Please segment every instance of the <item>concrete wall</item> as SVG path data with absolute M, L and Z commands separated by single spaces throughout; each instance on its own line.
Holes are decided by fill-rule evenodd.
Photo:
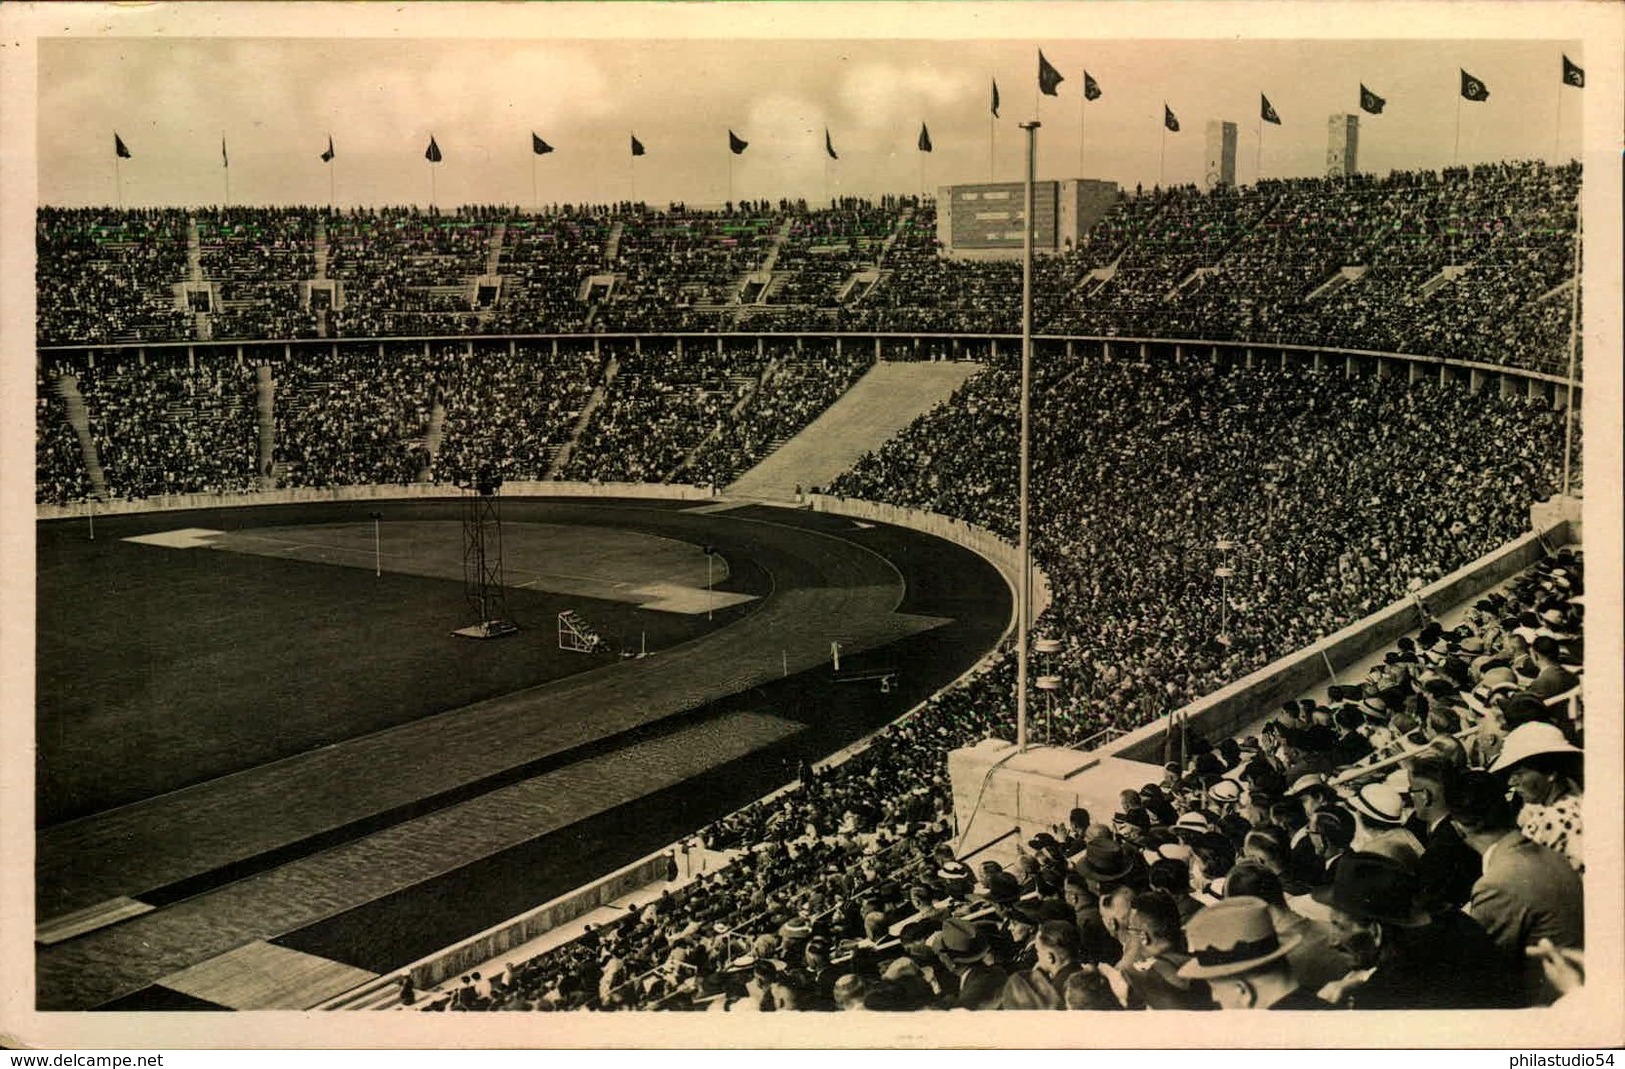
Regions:
M 663 852 L 650 856 L 590 884 L 463 941 L 409 967 L 415 985 L 420 991 L 434 987 L 449 977 L 458 976 L 614 900 L 665 877 L 666 859 Z
M 47 520 L 133 513 L 214 509 L 304 503 L 458 497 L 464 492 L 447 483 L 414 483 L 322 488 L 304 487 L 236 494 L 191 494 L 102 502 L 36 506 L 36 519 Z M 680 484 L 594 483 L 556 481 L 511 481 L 503 484 L 503 496 L 646 498 L 673 500 L 706 500 L 713 496 L 711 489 Z

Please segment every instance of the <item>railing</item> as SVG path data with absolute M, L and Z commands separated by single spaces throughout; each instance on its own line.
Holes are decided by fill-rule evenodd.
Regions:
M 822 341 L 873 346 L 878 359 L 884 359 L 886 342 L 908 342 L 914 351 L 924 344 L 948 344 L 953 358 L 976 358 L 978 346 L 986 345 L 990 354 L 1019 352 L 1020 335 L 994 332 L 861 331 L 857 332 L 806 330 L 760 331 L 687 331 L 675 330 L 589 333 L 537 333 L 489 335 L 425 335 L 378 337 L 139 342 L 36 346 L 37 355 L 110 354 L 130 352 L 185 355 L 199 349 L 211 352 L 234 349 L 245 358 L 251 353 L 281 348 L 284 358 L 298 348 L 453 343 L 467 347 L 529 343 L 586 346 L 629 342 L 639 346 L 646 342 L 755 340 Z M 1276 354 L 1279 359 L 1326 360 L 1396 362 L 1420 368 L 1425 366 L 1478 376 L 1498 376 L 1560 386 L 1569 384 L 1565 375 L 1470 359 L 1275 340 L 1120 336 L 1096 334 L 1034 334 L 1034 346 L 1100 346 L 1103 355 L 1113 358 L 1125 355 L 1120 347 L 1132 347 L 1139 357 L 1170 350 L 1175 359 L 1224 352 L 1251 360 L 1260 354 Z M 1573 389 L 1581 391 L 1585 384 L 1576 379 Z

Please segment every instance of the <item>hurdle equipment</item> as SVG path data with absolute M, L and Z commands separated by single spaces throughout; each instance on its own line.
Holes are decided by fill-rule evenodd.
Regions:
M 589 653 L 597 652 L 603 645 L 603 638 L 578 614 L 572 610 L 564 610 L 557 615 L 558 631 L 558 644 L 560 650 Z

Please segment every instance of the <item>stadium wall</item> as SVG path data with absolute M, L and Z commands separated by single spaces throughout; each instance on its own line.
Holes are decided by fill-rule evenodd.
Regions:
M 80 518 L 88 516 L 310 503 L 458 497 L 463 491 L 445 483 L 415 483 L 398 485 L 347 486 L 326 488 L 291 488 L 235 494 L 205 494 L 171 495 L 139 499 L 37 506 L 37 520 Z M 682 484 L 596 483 L 557 481 L 511 481 L 503 483 L 504 496 L 647 498 L 670 500 L 709 500 L 715 495 L 711 489 Z

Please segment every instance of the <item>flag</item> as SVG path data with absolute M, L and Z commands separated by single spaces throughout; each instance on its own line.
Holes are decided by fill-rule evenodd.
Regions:
M 432 136 L 425 154 L 425 158 L 430 162 L 437 163 L 442 161 L 442 154 L 433 135 Z
M 1371 114 L 1381 114 L 1387 101 L 1370 90 L 1361 83 L 1360 88 L 1360 109 Z
M 331 136 L 329 135 L 326 150 L 322 153 L 320 157 L 323 162 L 330 162 L 334 159 L 336 154 L 334 148 Z
M 1280 118 L 1266 96 L 1261 93 L 1261 118 L 1264 122 L 1268 122 L 1277 125 L 1281 124 Z
M 1000 96 L 996 79 L 992 79 L 991 110 L 992 115 L 996 118 L 999 116 Z
M 1165 104 L 1165 109 L 1164 124 L 1167 130 L 1174 132 L 1179 132 L 1180 128 L 1179 123 L 1176 117 L 1169 107 Z
M 740 138 L 730 129 L 728 132 L 728 143 L 730 151 L 736 155 L 742 154 L 748 146 L 748 142 Z
M 632 157 L 637 157 L 645 155 L 645 149 L 642 143 L 633 134 L 630 139 L 630 149 Z
M 1461 79 L 1460 91 L 1463 98 L 1475 102 L 1481 102 L 1487 99 L 1489 92 L 1484 83 L 1462 69 L 1460 73 Z
M 1562 59 L 1563 67 L 1563 81 L 1567 84 L 1580 88 L 1584 88 L 1585 82 L 1584 70 L 1573 63 L 1567 56 L 1563 55 Z
M 544 155 L 554 152 L 554 147 L 550 145 L 533 132 L 532 135 L 532 147 L 534 155 Z
M 1085 70 L 1083 76 L 1083 90 L 1085 101 L 1092 101 L 1098 99 L 1102 94 L 1100 87 L 1093 77 Z
M 926 124 L 922 122 L 922 126 L 917 141 L 917 147 L 919 151 L 930 153 L 933 148 L 929 133 Z
M 831 136 L 826 126 L 826 144 L 825 146 L 827 155 L 831 159 L 839 159 L 838 155 L 833 147 Z
M 227 148 L 225 138 L 222 137 L 221 151 L 222 153 L 222 164 L 223 168 L 229 168 L 229 159 L 227 153 Z
M 129 150 L 118 134 L 115 131 L 115 153 L 117 158 L 131 158 L 131 154 Z
M 1060 72 L 1049 63 L 1040 49 L 1038 54 L 1039 64 L 1038 78 L 1040 91 L 1045 95 L 1058 96 L 1057 86 L 1064 80 Z

